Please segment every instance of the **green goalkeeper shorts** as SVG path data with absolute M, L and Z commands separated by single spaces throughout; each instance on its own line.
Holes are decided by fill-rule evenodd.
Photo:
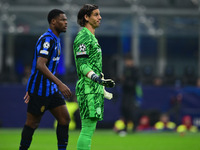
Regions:
M 81 119 L 96 118 L 98 120 L 103 120 L 104 108 L 104 95 L 102 94 L 88 94 L 84 95 L 77 95 L 77 100 L 79 105 L 80 115 Z

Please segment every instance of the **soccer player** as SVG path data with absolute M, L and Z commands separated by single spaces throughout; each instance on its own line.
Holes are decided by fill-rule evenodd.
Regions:
M 30 146 L 35 129 L 37 128 L 43 115 L 46 110 L 49 110 L 53 116 L 57 119 L 58 123 L 56 131 L 58 144 L 58 150 L 65 150 L 67 146 L 68 140 L 68 129 L 70 118 L 67 108 L 65 104 L 65 101 L 62 95 L 67 98 L 71 97 L 71 92 L 67 85 L 61 82 L 55 75 L 57 66 L 59 62 L 61 49 L 59 34 L 62 32 L 66 32 L 67 26 L 67 18 L 64 12 L 58 9 L 54 9 L 49 12 L 48 17 L 49 27 L 48 31 L 41 36 L 38 40 L 36 44 L 35 52 L 32 67 L 31 75 L 28 82 L 27 87 L 26 93 L 24 97 L 25 103 L 29 104 L 28 105 L 27 110 L 27 116 L 25 124 L 21 135 L 20 150 L 27 150 Z
M 114 87 L 115 84 L 113 80 L 109 79 L 105 79 L 101 78 L 102 68 L 102 53 L 101 48 L 95 36 L 95 29 L 100 26 L 101 19 L 100 12 L 97 5 L 86 4 L 78 11 L 77 21 L 80 26 L 84 28 L 80 31 L 77 35 L 74 42 L 73 48 L 78 77 L 78 81 L 76 85 L 76 92 L 77 100 L 79 105 L 81 120 L 81 132 L 77 144 L 77 150 L 90 150 L 91 146 L 91 139 L 94 132 L 96 128 L 97 121 L 103 119 L 104 107 L 104 87 Z

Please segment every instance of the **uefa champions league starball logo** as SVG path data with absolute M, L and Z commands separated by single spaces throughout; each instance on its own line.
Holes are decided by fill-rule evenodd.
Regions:
M 80 52 L 81 50 L 82 52 L 85 51 L 86 47 L 84 44 L 83 44 L 79 45 Z
M 45 42 L 43 45 L 44 48 L 48 49 L 50 47 L 50 43 L 49 42 Z

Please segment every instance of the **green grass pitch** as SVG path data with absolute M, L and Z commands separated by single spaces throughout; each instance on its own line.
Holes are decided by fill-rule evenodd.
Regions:
M 119 136 L 111 130 L 103 130 L 97 129 L 94 134 L 92 141 L 92 146 L 91 150 L 200 150 L 200 133 L 187 133 L 183 136 L 177 133 L 171 133 L 167 132 L 161 133 L 130 133 L 123 137 Z M 54 129 L 42 129 L 38 128 L 35 132 L 30 150 L 57 150 L 56 141 L 56 135 Z M 0 129 L 0 150 L 17 150 L 19 146 L 20 139 L 21 129 L 10 129 Z M 68 150 L 76 150 L 76 145 L 80 130 L 70 131 L 69 135 L 70 135 L 69 139 Z

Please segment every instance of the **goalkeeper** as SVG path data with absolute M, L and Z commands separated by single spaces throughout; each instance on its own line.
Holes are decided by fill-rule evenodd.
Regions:
M 79 106 L 82 126 L 81 124 L 81 132 L 78 141 L 77 146 L 77 150 L 91 150 L 91 139 L 94 132 L 96 128 L 97 121 L 103 120 L 104 106 L 104 87 L 114 87 L 115 84 L 113 80 L 101 78 L 102 68 L 102 53 L 101 48 L 95 36 L 95 28 L 99 27 L 101 19 L 100 12 L 97 5 L 85 4 L 79 11 L 77 18 L 77 21 L 80 26 L 83 27 L 79 32 L 76 37 L 73 46 L 75 60 L 78 77 L 78 81 L 76 85 L 76 93 L 77 99 Z M 112 98 L 112 94 L 111 96 L 107 97 L 108 99 Z

